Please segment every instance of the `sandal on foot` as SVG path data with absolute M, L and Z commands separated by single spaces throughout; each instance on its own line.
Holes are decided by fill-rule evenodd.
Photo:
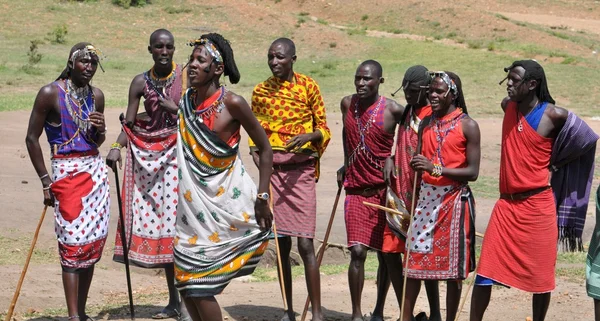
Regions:
M 163 309 L 162 311 L 154 315 L 152 315 L 152 319 L 162 319 L 175 318 L 179 318 L 180 316 L 180 314 L 177 309 Z

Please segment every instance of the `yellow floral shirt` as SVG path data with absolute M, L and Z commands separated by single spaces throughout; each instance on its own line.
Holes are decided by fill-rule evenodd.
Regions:
M 261 125 L 265 130 L 273 150 L 285 151 L 286 142 L 296 135 L 321 131 L 322 139 L 317 143 L 309 142 L 296 151 L 296 153 L 308 154 L 320 158 L 324 152 L 331 138 L 331 132 L 327 125 L 325 108 L 318 84 L 311 77 L 298 73 L 294 73 L 296 83 L 291 83 L 273 76 L 256 86 L 253 91 L 251 102 L 252 110 Z M 255 144 L 249 139 L 250 150 L 255 150 Z

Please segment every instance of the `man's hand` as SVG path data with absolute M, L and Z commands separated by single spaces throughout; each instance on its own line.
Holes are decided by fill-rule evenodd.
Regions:
M 178 110 L 178 107 L 176 103 L 170 98 L 163 98 L 159 96 L 158 98 L 159 100 L 159 106 L 164 110 L 172 114 L 176 114 Z
M 55 198 L 50 188 L 53 182 L 48 176 L 43 179 L 42 178 L 42 183 L 44 190 L 43 189 L 44 202 L 43 200 L 44 205 L 54 207 L 55 202 Z
M 383 170 L 383 176 L 385 183 L 387 186 L 391 186 L 392 182 L 393 181 L 391 180 L 396 178 L 395 172 L 396 170 L 393 157 L 388 157 L 385 162 L 385 164 Z
M 342 167 L 338 169 L 337 174 L 337 178 L 338 188 L 340 188 L 344 185 L 343 184 L 345 177 L 345 166 L 342 166 Z
M 260 227 L 261 231 L 267 231 L 271 229 L 273 217 L 268 201 L 262 200 L 257 198 L 255 204 L 255 216 L 256 220 Z
M 117 163 L 118 163 L 119 169 L 122 169 L 122 160 L 121 153 L 120 149 L 114 148 L 109 151 L 109 152 L 106 158 L 106 163 L 109 167 L 115 171 Z
M 95 127 L 98 132 L 104 132 L 106 131 L 106 127 L 104 114 L 100 113 L 101 112 L 94 111 L 89 114 L 89 120 L 92 126 Z
M 300 148 L 309 142 L 315 140 L 319 137 L 320 137 L 320 132 L 316 132 L 312 133 L 300 134 L 293 137 L 287 141 L 285 148 L 288 152 L 292 152 Z
M 418 154 L 413 157 L 410 163 L 410 166 L 416 171 L 423 171 L 427 172 L 431 174 L 433 171 L 433 165 L 431 161 L 424 156 L 420 154 Z

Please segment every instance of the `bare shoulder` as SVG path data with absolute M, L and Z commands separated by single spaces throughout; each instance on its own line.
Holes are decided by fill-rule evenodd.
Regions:
M 130 90 L 134 89 L 137 91 L 143 91 L 144 86 L 146 81 L 145 77 L 143 73 L 136 75 L 132 80 L 132 81 L 130 85 Z
M 229 111 L 233 110 L 234 112 L 239 110 L 243 108 L 249 108 L 247 101 L 241 96 L 231 91 L 228 91 L 227 94 L 224 99 L 225 106 L 226 106 Z
M 467 116 L 463 118 L 461 122 L 463 131 L 465 137 L 472 135 L 479 135 L 480 130 L 477 122 L 469 116 L 467 114 Z
M 340 110 L 341 108 L 342 113 L 346 113 L 346 112 L 350 106 L 351 101 L 352 99 L 352 95 L 348 95 L 350 96 L 344 96 L 346 97 L 342 98 L 340 105 Z
M 40 88 L 38 92 L 38 97 L 44 99 L 51 99 L 57 96 L 59 90 L 57 86 L 59 86 L 52 83 L 50 83 Z
M 561 120 L 566 121 L 567 118 L 569 113 L 568 110 L 562 107 L 557 106 L 553 104 L 548 103 L 548 105 L 545 113 L 554 121 L 556 121 Z
M 505 111 L 508 106 L 508 104 L 510 100 L 510 99 L 508 96 L 506 97 L 502 100 L 501 105 L 502 110 L 504 110 Z
M 404 111 L 404 106 L 403 106 L 394 100 L 386 97 L 386 109 L 388 109 L 391 113 L 395 115 L 397 114 L 402 115 Z

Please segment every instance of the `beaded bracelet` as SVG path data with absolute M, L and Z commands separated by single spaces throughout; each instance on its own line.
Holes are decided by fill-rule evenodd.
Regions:
M 43 186 L 43 191 L 47 191 L 51 189 L 52 184 L 51 182 L 48 186 L 44 187 Z
M 114 149 L 119 149 L 119 150 L 124 147 L 120 144 L 121 143 L 116 142 L 112 144 L 111 145 L 111 150 Z
M 431 176 L 436 177 L 440 177 L 442 174 L 442 168 L 441 164 L 433 164 L 433 169 L 431 175 Z
M 100 135 L 105 135 L 107 131 L 107 126 L 105 126 L 103 131 L 98 131 L 96 132 Z
M 42 180 L 47 177 L 49 177 L 49 174 L 47 173 L 39 177 L 40 179 L 41 180 Z

